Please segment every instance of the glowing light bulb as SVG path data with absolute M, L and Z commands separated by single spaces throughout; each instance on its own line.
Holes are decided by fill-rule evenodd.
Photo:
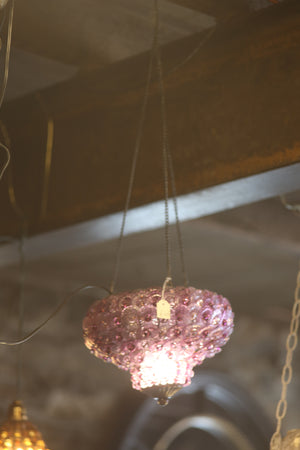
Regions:
M 227 299 L 215 293 L 190 287 L 176 287 L 165 290 L 165 299 L 170 305 L 170 319 L 158 319 L 156 305 L 160 302 L 162 294 L 162 288 L 151 288 L 111 295 L 104 299 L 96 301 L 90 308 L 83 322 L 83 332 L 86 345 L 94 355 L 121 368 L 130 372 L 133 388 L 143 391 L 155 398 L 159 399 L 159 404 L 166 404 L 168 399 L 179 389 L 190 384 L 193 373 L 193 367 L 202 363 L 206 357 L 210 358 L 221 351 L 221 347 L 227 342 L 233 330 L 233 313 Z
M 141 380 L 140 384 L 142 389 L 148 388 L 154 385 L 163 385 L 161 386 L 176 384 L 184 384 L 185 382 L 186 363 L 183 361 L 177 361 L 163 351 L 160 351 L 156 353 L 147 352 L 143 361 L 140 367 Z
M 14 401 L 9 409 L 7 420 L 0 426 L 0 450 L 49 450 L 46 445 L 40 433 L 35 426 L 28 421 L 26 411 L 23 405 L 20 401 Z

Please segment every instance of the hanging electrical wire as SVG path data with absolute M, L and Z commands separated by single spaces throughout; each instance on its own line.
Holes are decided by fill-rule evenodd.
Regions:
M 52 116 L 49 112 L 47 107 L 40 92 L 39 92 L 35 94 L 35 96 L 38 102 L 47 121 L 47 134 L 45 151 L 44 168 L 43 182 L 41 202 L 40 211 L 40 221 L 45 220 L 48 206 L 49 192 L 50 181 L 52 165 L 53 154 L 54 144 L 54 120 Z
M 2 83 L 0 90 L 0 109 L 1 109 L 3 102 L 6 90 L 8 78 L 11 49 L 12 29 L 13 25 L 14 5 L 14 0 L 10 0 L 10 5 L 8 23 L 7 33 L 6 46 L 5 56 L 4 71 Z M 4 151 L 6 156 L 6 160 L 0 170 L 0 180 L 1 180 L 10 162 L 11 157 L 9 148 L 4 144 L 0 141 L 0 148 Z
M 154 0 L 154 29 L 145 89 L 141 111 L 133 157 L 131 165 L 130 177 L 122 220 L 120 232 L 117 244 L 115 263 L 112 281 L 110 287 L 111 291 L 114 292 L 119 271 L 122 247 L 127 216 L 128 211 L 130 204 L 135 176 L 138 157 L 140 152 L 142 137 L 145 123 L 146 111 L 148 103 L 150 87 L 152 76 L 154 59 L 156 61 L 161 109 L 162 131 L 163 176 L 164 182 L 165 222 L 165 237 L 167 273 L 166 277 L 171 279 L 171 255 L 169 213 L 169 174 L 171 179 L 172 198 L 174 205 L 177 237 L 179 246 L 181 263 L 185 286 L 188 284 L 188 279 L 187 270 L 185 264 L 184 251 L 179 218 L 175 180 L 171 151 L 170 151 L 166 113 L 166 103 L 162 63 L 160 51 L 159 34 L 159 27 L 160 23 L 158 1 Z M 173 72 L 179 68 L 193 56 L 207 40 L 212 35 L 211 31 L 201 42 L 198 48 L 181 63 L 172 69 L 169 73 Z
M 147 79 L 142 106 L 134 151 L 129 183 L 119 239 L 117 245 L 116 256 L 113 279 L 111 283 L 110 290 L 104 287 L 85 285 L 76 289 L 64 298 L 50 315 L 39 325 L 33 330 L 21 338 L 11 341 L 1 340 L 0 345 L 8 345 L 13 346 L 25 343 L 38 333 L 49 321 L 57 315 L 64 306 L 76 295 L 88 289 L 102 289 L 106 291 L 110 294 L 114 292 L 119 270 L 121 252 L 127 213 L 129 209 L 135 175 L 137 161 L 141 145 L 142 135 L 144 126 L 152 76 L 154 59 L 156 58 L 159 88 L 161 97 L 161 111 L 163 126 L 163 154 L 164 176 L 165 195 L 166 239 L 167 271 L 167 277 L 164 284 L 170 283 L 171 279 L 168 275 L 171 271 L 170 241 L 169 230 L 169 210 L 168 201 L 169 183 L 170 181 L 176 221 L 176 229 L 183 275 L 186 286 L 188 282 L 188 277 L 184 259 L 184 251 L 179 219 L 174 171 L 172 157 L 169 146 L 168 138 L 166 114 L 165 91 L 163 84 L 163 75 L 159 43 L 159 14 L 157 0 L 154 0 L 155 10 L 155 21 L 153 43 L 151 48 Z M 53 148 L 54 125 L 52 117 L 48 116 L 47 137 L 47 147 L 45 161 L 45 169 L 44 174 L 47 181 L 44 185 L 44 192 L 42 197 L 45 201 L 42 200 L 41 213 L 41 219 L 45 217 L 48 198 L 48 192 L 50 172 Z M 201 40 L 198 46 L 181 62 L 165 74 L 168 75 L 179 69 L 195 56 L 200 49 L 209 39 L 214 34 L 215 28 L 211 28 Z M 10 153 L 7 147 L 7 162 L 3 170 L 2 176 L 9 163 L 10 157 Z M 12 17 L 14 0 L 11 0 L 10 25 L 12 24 Z M 13 189 L 11 192 L 10 198 L 15 198 Z M 7 48 L 7 55 L 10 51 L 10 42 Z M 7 80 L 7 76 L 5 76 L 5 87 Z M 0 94 L 0 107 L 2 97 Z M 11 37 L 11 25 L 9 36 Z M 4 73 L 8 76 L 8 70 Z
M 110 290 L 102 286 L 90 285 L 84 285 L 74 290 L 69 294 L 64 297 L 63 299 L 49 316 L 39 325 L 26 335 L 19 339 L 9 341 L 7 340 L 0 340 L 0 345 L 13 346 L 20 345 L 28 341 L 33 337 L 47 325 L 49 321 L 50 321 L 61 311 L 63 307 L 67 304 L 75 297 L 79 294 L 85 291 L 90 290 L 103 290 L 110 294 L 112 294 Z

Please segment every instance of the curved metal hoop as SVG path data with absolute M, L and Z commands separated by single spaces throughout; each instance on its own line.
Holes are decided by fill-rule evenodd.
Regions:
M 180 435 L 189 430 L 194 429 L 205 431 L 219 440 L 223 439 L 229 442 L 234 450 L 255 450 L 246 437 L 237 427 L 227 420 L 221 418 L 213 415 L 197 415 L 182 419 L 173 425 L 166 431 L 153 448 L 153 450 L 168 450 L 171 445 Z

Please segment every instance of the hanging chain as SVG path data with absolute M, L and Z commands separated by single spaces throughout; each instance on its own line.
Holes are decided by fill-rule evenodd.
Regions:
M 293 307 L 289 334 L 286 341 L 286 361 L 282 373 L 281 382 L 282 386 L 281 397 L 278 403 L 276 411 L 277 427 L 275 432 L 272 437 L 270 445 L 270 450 L 280 450 L 282 441 L 281 433 L 282 423 L 286 415 L 288 403 L 286 398 L 288 386 L 291 382 L 293 374 L 292 363 L 293 355 L 298 343 L 298 333 L 300 317 L 300 268 L 297 277 L 297 282 L 295 292 L 295 299 Z
M 110 290 L 113 294 L 115 288 L 119 271 L 121 254 L 122 247 L 125 227 L 127 216 L 128 211 L 132 194 L 133 185 L 135 177 L 137 162 L 141 146 L 142 137 L 146 115 L 150 89 L 150 85 L 152 76 L 154 53 L 154 43 L 155 37 L 153 37 L 152 51 L 151 51 L 146 83 L 143 100 L 138 128 L 137 133 L 133 157 L 132 162 L 129 182 L 127 194 L 122 220 L 120 232 L 117 244 L 116 254 L 113 278 L 110 286 Z
M 170 149 L 167 122 L 166 103 L 165 88 L 163 78 L 163 71 L 160 46 L 159 43 L 159 13 L 158 0 L 154 0 L 155 18 L 155 51 L 157 63 L 157 68 L 161 101 L 161 109 L 163 144 L 164 185 L 165 193 L 165 236 L 166 254 L 167 278 L 171 277 L 171 254 L 170 235 L 169 212 L 169 175 L 172 192 L 172 198 L 174 206 L 175 218 L 178 243 L 179 248 L 182 271 L 184 279 L 184 284 L 188 286 L 188 277 L 185 262 L 183 242 L 179 218 L 176 187 L 172 155 Z
M 163 162 L 164 184 L 164 190 L 165 198 L 164 196 L 165 210 L 165 236 L 166 260 L 167 278 L 171 278 L 171 253 L 169 225 L 169 181 L 168 158 L 168 133 L 166 117 L 166 104 L 165 91 L 163 77 L 163 72 L 160 47 L 159 42 L 159 25 L 160 27 L 159 13 L 158 0 L 154 0 L 155 22 L 155 28 L 154 45 L 157 68 L 158 79 L 159 83 L 162 126 L 162 146 Z
M 119 271 L 121 254 L 127 215 L 130 204 L 138 157 L 139 155 L 147 108 L 151 83 L 154 59 L 156 59 L 161 104 L 162 134 L 163 168 L 164 177 L 165 209 L 165 235 L 166 257 L 167 277 L 171 278 L 171 257 L 170 234 L 169 230 L 170 226 L 169 213 L 169 174 L 170 178 L 175 214 L 176 226 L 180 256 L 185 285 L 188 283 L 188 278 L 185 264 L 184 251 L 181 232 L 176 195 L 176 190 L 174 172 L 172 158 L 169 146 L 168 132 L 166 116 L 166 106 L 165 89 L 163 79 L 163 72 L 159 41 L 159 15 L 158 0 L 154 0 L 154 10 L 155 16 L 153 41 L 151 49 L 150 59 L 146 84 L 137 134 L 133 157 L 127 194 L 117 246 L 113 278 L 110 287 L 111 292 L 114 292 Z
M 170 174 L 170 178 L 172 191 L 172 196 L 174 207 L 176 227 L 178 243 L 180 255 L 181 265 L 182 272 L 185 286 L 187 287 L 189 283 L 188 274 L 185 262 L 185 256 L 181 228 L 179 217 L 178 208 L 177 195 L 175 179 L 172 155 L 170 151 L 169 144 L 167 148 L 168 154 L 168 161 Z

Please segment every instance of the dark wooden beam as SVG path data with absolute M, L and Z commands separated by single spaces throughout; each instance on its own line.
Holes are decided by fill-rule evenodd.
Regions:
M 279 7 L 272 8 L 246 19 L 219 27 L 208 43 L 184 66 L 166 77 L 169 131 L 179 194 L 184 194 L 218 184 L 291 164 L 300 160 L 299 96 L 300 88 L 300 5 L 298 0 L 287 1 Z M 6 105 L 1 115 L 11 135 L 13 154 L 13 166 L 17 198 L 28 216 L 31 234 L 53 229 L 119 211 L 123 208 L 146 74 L 148 55 L 139 56 L 110 66 L 98 73 L 93 72 L 43 92 L 42 97 L 55 122 L 55 136 L 47 214 L 42 221 L 39 216 L 42 195 L 46 134 L 46 119 L 36 98 L 31 96 Z M 132 204 L 136 206 L 161 199 L 163 195 L 161 156 L 161 128 L 157 87 L 154 83 L 152 88 Z M 166 72 L 179 63 L 201 40 L 202 36 L 198 35 L 167 46 L 163 50 Z M 4 178 L 0 187 L 1 220 L 0 227 L 1 234 L 17 233 L 18 223 L 9 205 Z
M 249 10 L 246 0 L 224 0 L 226 1 L 218 0 L 170 0 L 174 3 L 178 4 L 187 8 L 193 9 L 210 15 L 214 17 L 219 21 L 225 21 L 235 16 L 244 14 L 250 11 Z

